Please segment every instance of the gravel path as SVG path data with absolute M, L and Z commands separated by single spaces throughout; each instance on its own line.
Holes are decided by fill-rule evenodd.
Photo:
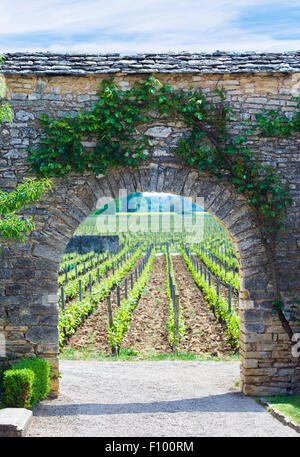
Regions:
M 233 388 L 234 383 L 239 377 L 239 362 L 193 362 L 188 361 L 130 362 L 65 361 L 60 362 L 62 377 L 60 387 L 60 398 L 53 400 L 44 400 L 34 410 L 34 416 L 28 436 L 65 436 L 144 437 L 167 436 L 165 437 L 202 436 L 216 437 L 221 436 L 299 436 L 296 431 L 280 423 L 252 399 L 242 395 Z

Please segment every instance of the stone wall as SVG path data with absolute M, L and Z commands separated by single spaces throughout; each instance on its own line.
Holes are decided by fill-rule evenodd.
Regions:
M 255 218 L 246 201 L 224 180 L 219 181 L 205 174 L 184 166 L 169 152 L 181 136 L 188 134 L 183 123 L 170 121 L 153 113 L 153 122 L 147 129 L 146 133 L 155 146 L 153 158 L 141 165 L 138 170 L 116 170 L 97 177 L 89 173 L 78 176 L 70 175 L 65 180 L 55 179 L 52 191 L 26 213 L 34 216 L 36 229 L 23 244 L 10 242 L 5 244 L 0 262 L 0 329 L 6 336 L 7 352 L 10 359 L 33 353 L 47 357 L 53 365 L 53 395 L 57 390 L 58 349 L 57 340 L 57 274 L 62 253 L 80 222 L 97 208 L 97 202 L 103 195 L 117 197 L 120 189 L 126 189 L 128 193 L 143 191 L 170 192 L 184 196 L 203 197 L 205 209 L 214 214 L 227 229 L 234 242 L 239 257 L 241 274 L 240 309 L 241 324 L 242 388 L 245 393 L 259 395 L 300 390 L 300 374 L 298 359 L 292 357 L 290 343 L 272 307 L 272 280 L 267 259 Z M 101 81 L 113 73 L 118 84 L 125 90 L 146 73 L 157 71 L 156 76 L 163 82 L 169 81 L 174 87 L 202 87 L 205 93 L 213 99 L 213 88 L 224 88 L 228 100 L 238 118 L 230 123 L 230 129 L 237 134 L 240 121 L 252 117 L 263 108 L 282 108 L 285 113 L 293 113 L 295 102 L 290 97 L 298 94 L 300 86 L 299 57 L 289 54 L 258 55 L 254 54 L 186 55 L 153 56 L 153 64 L 149 63 L 150 55 L 127 59 L 115 56 L 89 56 L 23 55 L 17 53 L 8 57 L 4 70 L 9 92 L 8 98 L 14 112 L 13 124 L 0 126 L 0 187 L 8 192 L 31 173 L 27 161 L 27 147 L 37 145 L 42 132 L 38 123 L 39 116 L 45 112 L 56 118 L 67 113 L 90 108 L 97 99 L 96 91 Z M 290 318 L 289 305 L 300 299 L 298 258 L 299 254 L 299 208 L 300 200 L 299 137 L 287 139 L 252 137 L 248 146 L 259 152 L 262 163 L 272 163 L 283 172 L 283 177 L 290 185 L 293 203 L 289 209 L 286 225 L 287 230 L 280 235 L 277 251 L 286 316 Z M 300 330 L 291 320 L 294 331 Z M 85 142 L 87 150 L 93 144 Z
M 72 74 L 76 75 L 95 74 L 112 74 L 120 73 L 124 74 L 149 73 L 205 73 L 212 74 L 265 72 L 269 73 L 276 72 L 299 72 L 300 66 L 300 52 L 269 53 L 259 52 L 223 52 L 217 51 L 213 53 L 198 53 L 178 52 L 163 54 L 149 53 L 125 56 L 118 54 L 82 54 L 74 53 L 58 54 L 46 52 L 28 53 L 6 53 L 3 69 L 6 74 L 37 74 L 41 75 L 48 74 Z
M 112 252 L 117 252 L 119 245 L 119 237 L 116 235 L 107 236 L 87 235 L 81 235 L 79 236 L 73 236 L 66 247 L 65 253 L 77 252 L 79 254 L 83 254 L 92 251 L 103 252 L 107 251 Z

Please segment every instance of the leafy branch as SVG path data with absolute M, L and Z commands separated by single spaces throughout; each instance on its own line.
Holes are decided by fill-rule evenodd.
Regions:
M 300 97 L 292 97 L 296 104 L 295 109 L 295 114 L 290 117 L 287 116 L 282 113 L 281 109 L 275 110 L 269 110 L 265 109 L 262 113 L 255 114 L 256 124 L 253 126 L 252 131 L 256 129 L 260 130 L 260 135 L 267 136 L 279 136 L 290 137 L 294 133 L 300 132 Z
M 40 179 L 42 180 L 29 179 L 19 186 L 13 191 L 8 193 L 0 190 L 0 237 L 7 239 L 12 238 L 16 240 L 20 238 L 23 242 L 26 232 L 34 230 L 34 223 L 31 216 L 29 219 L 24 219 L 19 215 L 15 213 L 21 210 L 32 203 L 38 201 L 47 189 L 51 189 L 51 181 L 47 178 Z
M 47 189 L 51 188 L 51 183 L 47 177 L 40 180 L 32 179 L 26 180 L 23 184 L 19 185 L 13 192 L 3 192 L 0 188 L 0 237 L 7 239 L 12 238 L 17 241 L 19 239 L 24 240 L 26 232 L 34 230 L 34 223 L 31 217 L 28 219 L 24 219 L 16 213 L 32 203 L 38 201 Z M 0 124 L 4 122 L 12 122 L 13 116 L 10 106 L 7 104 L 0 104 Z M 0 103 L 6 92 L 6 88 L 4 80 L 0 75 Z M 3 58 L 0 54 L 0 69 Z

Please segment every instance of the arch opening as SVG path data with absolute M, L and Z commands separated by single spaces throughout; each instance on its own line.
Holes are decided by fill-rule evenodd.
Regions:
M 101 357 L 106 358 L 111 353 L 115 355 L 116 350 L 111 333 L 122 324 L 124 313 L 128 311 L 128 328 L 121 334 L 117 344 L 118 357 L 131 355 L 131 359 L 168 358 L 173 354 L 176 358 L 197 359 L 226 356 L 237 356 L 239 339 L 238 298 L 239 288 L 238 263 L 232 243 L 226 232 L 213 216 L 201 207 L 202 199 L 197 199 L 198 205 L 193 201 L 173 194 L 151 192 L 128 194 L 122 190 L 120 198 L 104 202 L 103 198 L 97 203 L 100 207 L 80 224 L 66 249 L 59 275 L 61 319 L 65 320 L 66 312 L 73 319 L 83 306 L 86 314 L 86 303 L 92 312 L 82 316 L 87 318 L 77 331 L 77 323 L 61 329 L 61 347 L 64 355 Z M 126 300 L 136 296 L 141 273 L 138 268 L 143 258 L 153 251 L 155 255 L 146 277 L 146 287 L 131 308 L 126 305 Z M 95 302 L 96 310 L 91 300 L 94 294 L 98 296 Z M 136 257 L 137 250 L 141 252 L 132 264 L 130 257 Z M 108 312 L 105 297 L 111 309 L 111 318 Z M 104 288 L 107 283 L 109 295 L 105 296 Z M 123 309 L 121 319 L 118 310 Z M 108 332 L 107 324 L 112 328 Z

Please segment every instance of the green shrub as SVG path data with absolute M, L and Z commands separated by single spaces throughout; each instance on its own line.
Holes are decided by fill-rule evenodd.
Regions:
M 34 407 L 38 401 L 46 397 L 49 391 L 50 377 L 50 366 L 47 360 L 34 357 L 30 358 L 26 358 L 17 363 L 4 373 L 5 402 L 7 406 L 22 407 Z M 32 382 L 31 386 L 28 380 L 28 372 L 31 374 L 30 378 Z M 23 373 L 23 375 L 19 375 L 19 371 Z M 22 394 L 22 389 L 24 389 L 23 397 Z M 25 383 L 25 377 L 27 380 Z
M 13 369 L 7 370 L 4 374 L 4 384 L 5 394 L 4 399 L 6 406 L 11 407 L 29 408 L 31 406 L 31 402 L 33 391 L 33 387 L 35 378 L 35 374 L 32 370 L 24 368 L 25 369 Z
M 0 409 L 4 407 L 4 372 L 10 368 L 8 364 L 8 363 L 5 362 L 0 365 Z
M 0 392 L 3 388 L 4 374 L 10 367 L 8 364 L 9 363 L 4 362 L 6 363 L 1 364 L 0 369 Z

